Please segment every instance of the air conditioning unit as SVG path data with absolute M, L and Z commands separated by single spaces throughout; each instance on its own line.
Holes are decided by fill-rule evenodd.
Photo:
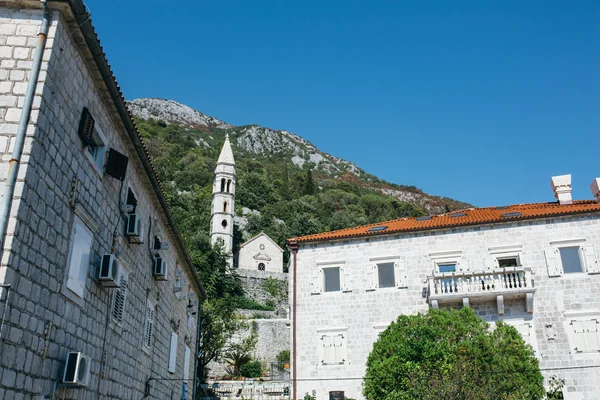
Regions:
M 143 226 L 141 221 L 139 217 L 135 214 L 128 214 L 127 220 L 126 235 L 128 236 L 131 243 L 143 243 Z
M 153 276 L 158 280 L 167 280 L 167 264 L 164 258 L 159 256 L 158 255 L 155 259 L 154 263 Z
M 66 363 L 63 376 L 63 383 L 66 385 L 70 385 L 82 387 L 88 387 L 90 379 L 91 363 L 92 363 L 91 358 L 79 352 L 70 352 L 67 357 Z
M 120 269 L 120 264 L 118 260 L 114 254 L 104 254 L 102 257 L 101 264 L 98 273 L 98 279 L 104 287 L 110 287 L 114 287 L 112 288 L 120 287 L 119 279 Z

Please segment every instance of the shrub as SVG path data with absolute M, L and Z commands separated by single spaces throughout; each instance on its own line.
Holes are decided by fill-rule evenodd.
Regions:
M 290 350 L 283 350 L 279 352 L 276 358 L 278 363 L 289 363 L 290 361 Z
M 240 372 L 241 376 L 248 378 L 258 378 L 262 376 L 263 370 L 261 362 L 257 360 L 252 360 L 245 364 L 240 367 Z

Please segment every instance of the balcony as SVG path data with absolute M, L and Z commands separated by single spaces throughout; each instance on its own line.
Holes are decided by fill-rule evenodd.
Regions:
M 533 312 L 533 295 L 535 290 L 530 268 L 520 267 L 507 267 L 498 269 L 483 271 L 454 272 L 434 273 L 432 277 L 428 277 L 429 291 L 429 303 L 434 308 L 438 308 L 440 304 L 449 303 L 456 303 L 462 300 L 463 306 L 468 306 L 472 300 L 496 300 L 499 314 L 504 314 L 504 297 L 522 297 L 526 299 L 527 312 Z

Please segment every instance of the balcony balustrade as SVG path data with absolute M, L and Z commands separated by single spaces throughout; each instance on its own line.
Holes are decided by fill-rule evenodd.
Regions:
M 464 306 L 469 306 L 470 301 L 474 300 L 497 299 L 499 315 L 504 313 L 504 296 L 517 297 L 526 297 L 528 313 L 533 311 L 533 295 L 535 290 L 530 268 L 524 267 L 506 267 L 492 270 L 480 271 L 434 273 L 429 279 L 429 302 L 436 309 L 440 303 L 451 303 L 462 300 Z

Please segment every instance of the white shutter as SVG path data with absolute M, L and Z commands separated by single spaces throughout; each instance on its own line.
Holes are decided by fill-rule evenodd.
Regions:
M 337 335 L 333 336 L 333 346 L 335 354 L 334 358 L 334 362 L 337 363 L 344 363 L 345 361 L 345 350 L 343 345 L 343 341 L 344 337 L 342 333 Z
M 75 217 L 72 233 L 72 246 L 66 285 L 72 291 L 80 297 L 83 297 L 88 274 L 93 236 L 91 232 L 87 229 L 79 218 Z
M 544 250 L 549 277 L 561 276 L 563 272 L 562 268 L 562 264 L 559 258 L 558 254 L 558 250 L 555 248 L 546 248 Z
M 323 335 L 322 337 L 323 353 L 323 360 L 322 360 L 324 364 L 329 364 L 335 362 L 335 351 L 333 337 L 328 335 Z
M 584 255 L 586 272 L 589 274 L 595 274 L 600 273 L 600 263 L 598 259 L 597 255 L 595 251 L 595 246 L 592 244 L 582 246 Z
M 144 345 L 149 349 L 152 345 L 152 340 L 154 328 L 154 313 L 155 315 L 154 305 L 149 301 L 147 302 L 146 317 L 144 335 Z
M 184 364 L 183 379 L 188 381 L 189 377 L 190 361 L 191 356 L 191 352 L 190 348 L 186 345 L 185 347 Z
M 483 261 L 485 270 L 490 271 L 494 269 L 495 268 L 494 259 L 493 257 L 485 257 Z
M 584 321 L 584 325 L 586 344 L 587 349 L 592 351 L 596 351 L 600 350 L 600 333 L 598 328 L 599 322 L 595 319 Z
M 468 259 L 460 259 L 458 263 L 458 271 L 465 272 L 471 271 L 470 270 L 470 263 Z
M 350 269 L 347 265 L 346 267 L 340 267 L 340 281 L 341 279 L 340 285 L 341 291 L 351 291 L 350 278 L 351 280 L 351 273 Z
M 323 273 L 322 268 L 317 267 L 319 266 L 314 265 L 311 269 L 311 294 L 318 294 L 322 293 L 323 281 Z
M 123 269 L 119 278 L 120 287 L 116 288 L 114 292 L 113 299 L 113 303 L 112 318 L 115 323 L 120 324 L 123 322 L 127 293 L 128 277 L 128 273 Z
M 379 286 L 379 281 L 377 265 L 376 264 L 372 264 L 367 266 L 367 290 L 373 290 L 378 288 Z
M 523 339 L 526 344 L 532 345 L 531 334 L 531 324 L 529 323 L 520 323 L 515 325 L 515 327 Z
M 407 265 L 406 260 L 398 260 L 394 263 L 395 275 L 394 273 L 396 287 L 400 288 L 404 288 L 408 287 L 407 270 Z
M 176 332 L 172 332 L 171 337 L 170 344 L 169 357 L 168 368 L 168 372 L 173 373 L 175 373 L 176 369 L 177 348 L 178 340 L 178 336 Z
M 583 321 L 570 321 L 573 328 L 573 335 L 575 347 L 576 352 L 580 352 L 587 351 L 588 349 L 586 345 L 586 333 Z

